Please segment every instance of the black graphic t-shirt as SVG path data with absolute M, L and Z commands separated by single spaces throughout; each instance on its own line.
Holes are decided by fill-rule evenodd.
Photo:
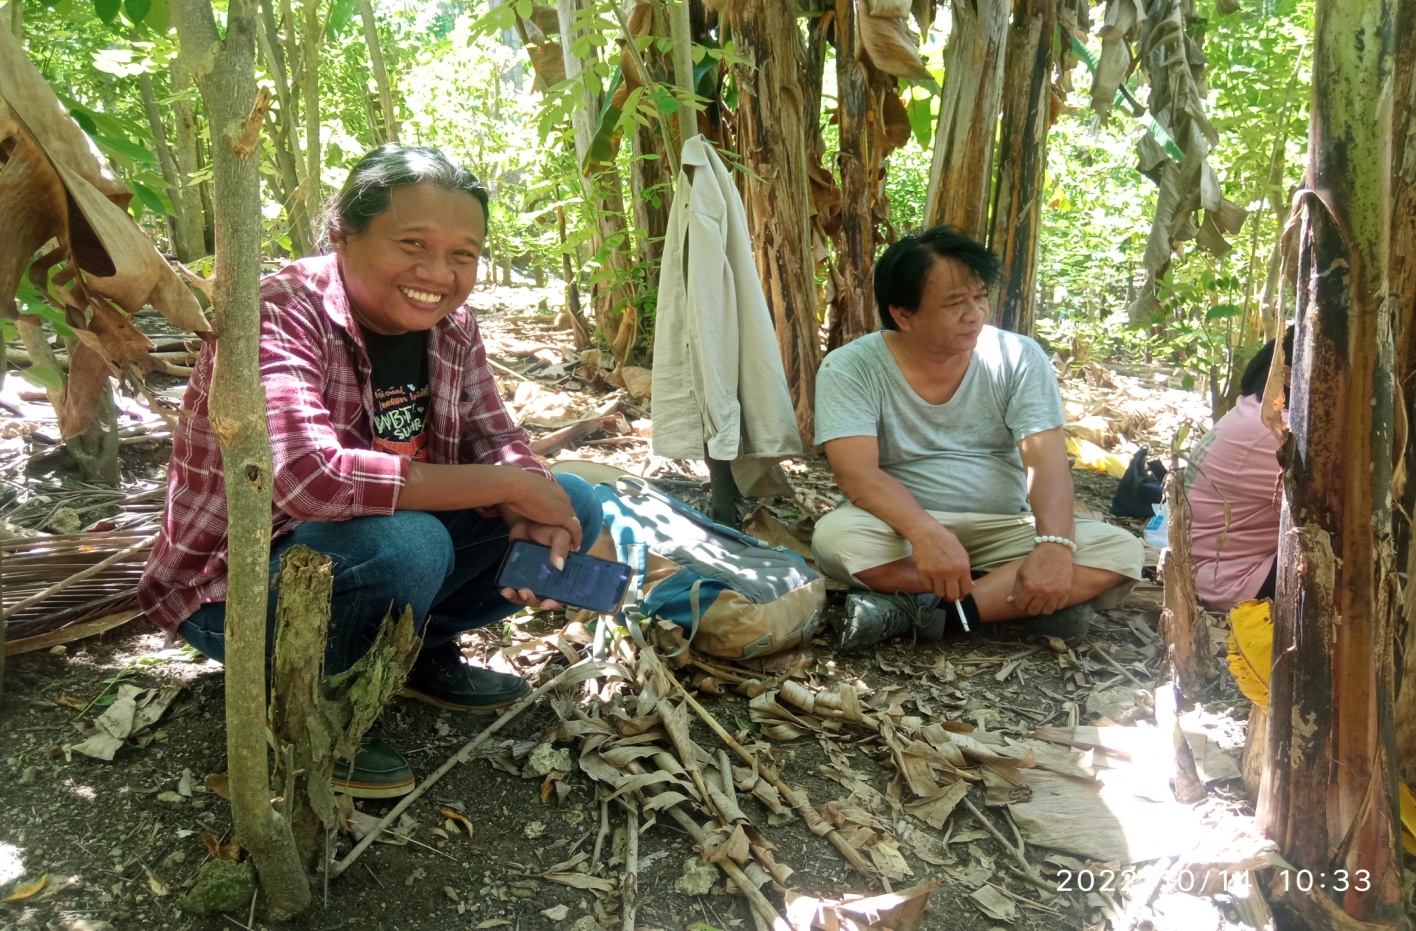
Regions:
M 382 335 L 363 328 L 363 334 L 371 364 L 374 407 L 374 449 L 406 456 L 415 461 L 427 461 L 426 421 L 430 395 L 427 356 L 427 331 L 416 331 L 394 336 Z

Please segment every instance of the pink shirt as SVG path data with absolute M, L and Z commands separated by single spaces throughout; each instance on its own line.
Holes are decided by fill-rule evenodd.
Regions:
M 333 521 L 392 513 L 407 476 L 409 459 L 373 449 L 370 362 L 333 255 L 302 259 L 261 282 L 260 380 L 265 391 L 272 451 L 274 537 L 290 532 L 303 521 Z M 216 343 L 206 343 L 184 396 L 182 410 L 169 464 L 167 509 L 137 591 L 140 605 L 155 624 L 171 632 L 205 602 L 226 600 L 227 518 L 221 452 L 207 414 Z M 428 462 L 514 465 L 553 479 L 531 452 L 527 436 L 508 413 L 497 390 L 475 319 L 464 307 L 430 329 L 427 346 L 431 395 L 427 418 Z
M 1279 446 L 1271 431 L 1262 423 L 1260 399 L 1242 396 L 1196 447 L 1185 476 L 1191 514 L 1191 539 L 1198 597 L 1213 609 L 1225 610 L 1258 594 L 1277 554 L 1279 534 L 1280 467 L 1276 458 Z

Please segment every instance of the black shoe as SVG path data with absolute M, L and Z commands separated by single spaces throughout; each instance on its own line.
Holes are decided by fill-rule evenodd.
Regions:
M 354 797 L 376 799 L 400 797 L 411 793 L 416 783 L 407 760 L 373 731 L 365 734 L 351 766 L 348 760 L 335 761 L 332 782 L 335 791 Z
M 912 632 L 926 640 L 941 640 L 945 625 L 945 615 L 935 610 L 940 600 L 932 594 L 911 594 L 899 593 L 891 595 L 875 592 L 854 592 L 847 596 L 845 613 L 837 649 L 847 652 L 864 649 L 896 636 Z
M 456 643 L 448 643 L 435 647 L 422 649 L 410 672 L 402 694 L 446 710 L 469 712 L 486 712 L 500 710 L 512 704 L 530 692 L 530 686 L 518 675 L 497 672 L 467 663 Z
M 1096 613 L 1088 601 L 1057 610 L 1051 614 L 988 625 L 996 635 L 1011 636 L 1022 638 L 1035 635 L 1045 635 L 1055 637 L 1073 647 L 1086 636 Z

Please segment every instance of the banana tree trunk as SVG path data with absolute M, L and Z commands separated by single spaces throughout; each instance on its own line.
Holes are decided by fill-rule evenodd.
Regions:
M 840 239 L 838 248 L 839 278 L 827 341 L 828 351 L 875 330 L 877 318 L 873 310 L 872 277 L 876 241 L 875 218 L 884 215 L 883 186 L 885 151 L 881 102 L 885 93 L 894 93 L 895 79 L 877 69 L 864 50 L 857 20 L 857 0 L 836 0 L 836 19 L 840 178 L 842 198 Z
M 988 210 L 992 186 L 995 140 L 1004 86 L 1003 75 L 1008 32 L 1008 0 L 959 0 L 952 5 L 952 33 L 945 57 L 945 76 L 926 199 L 925 225 L 950 224 L 974 239 L 984 240 L 988 233 Z
M 225 37 L 219 35 L 209 0 L 179 0 L 170 6 L 182 50 L 196 79 L 210 120 L 217 223 L 213 302 L 219 346 L 211 393 L 210 416 L 221 446 L 228 515 L 229 557 L 226 638 L 226 700 L 228 760 L 233 817 L 238 836 L 255 861 L 270 916 L 277 919 L 301 913 L 310 903 L 310 890 L 287 822 L 271 806 L 266 737 L 265 635 L 271 524 L 271 456 L 263 391 L 250 389 L 258 383 L 258 289 L 260 254 L 260 214 L 259 135 L 268 98 L 257 94 L 254 67 L 257 21 L 256 0 L 228 0 Z
M 1395 624 L 1391 491 L 1393 468 L 1392 304 L 1387 297 L 1391 199 L 1390 177 L 1392 32 L 1389 0 L 1357 5 L 1321 0 L 1317 3 L 1309 157 L 1300 240 L 1298 319 L 1290 413 L 1291 436 L 1284 447 L 1286 492 L 1279 557 L 1268 757 L 1259 800 L 1259 821 L 1292 865 L 1331 878 L 1338 869 L 1357 879 L 1346 890 L 1302 889 L 1291 879 L 1273 885 L 1281 927 L 1404 927 L 1393 711 Z
M 1410 515 L 1416 515 L 1416 481 L 1409 474 L 1416 459 L 1416 433 L 1409 417 L 1416 400 L 1416 43 L 1398 42 L 1393 70 L 1392 197 L 1389 293 L 1395 303 L 1397 341 L 1394 367 L 1399 409 L 1409 412 L 1404 447 L 1393 454 L 1408 463 L 1404 488 L 1394 487 L 1401 500 L 1403 517 L 1394 529 L 1397 542 L 1395 564 L 1406 569 L 1399 606 L 1406 630 L 1400 691 L 1396 708 L 1398 769 L 1403 780 L 1416 785 L 1416 574 L 1416 545 L 1412 545 L 1416 533 Z M 1416 27 L 1416 0 L 1398 0 L 1394 35 L 1409 36 Z
M 751 62 L 739 74 L 738 134 L 740 154 L 748 170 L 742 180 L 746 213 L 758 271 L 772 315 L 804 449 L 813 442 L 815 378 L 820 361 L 818 316 L 811 249 L 810 194 L 807 171 L 807 126 L 803 123 L 802 88 L 806 78 L 806 61 L 793 0 L 747 0 L 731 7 L 732 26 L 739 54 Z
M 1036 295 L 1036 272 L 1046 158 L 1046 140 L 1051 121 L 1051 76 L 1057 40 L 1057 0 L 1014 0 L 1014 15 L 1007 46 L 997 176 L 989 247 L 999 256 L 1003 271 L 992 301 L 994 323 L 1001 328 L 1028 335 L 1033 329 Z

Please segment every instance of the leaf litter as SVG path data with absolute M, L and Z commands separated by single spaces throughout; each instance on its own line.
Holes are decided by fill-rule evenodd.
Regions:
M 541 800 L 563 802 L 591 786 L 601 813 L 586 829 L 619 838 L 609 812 L 633 813 L 642 834 L 666 817 L 692 836 L 703 862 L 718 870 L 720 889 L 748 897 L 792 889 L 797 868 L 834 860 L 855 871 L 852 887 L 887 891 L 881 896 L 801 896 L 792 891 L 786 900 L 811 899 L 831 923 L 799 926 L 866 928 L 901 902 L 870 900 L 908 895 L 903 912 L 925 914 L 935 887 L 926 881 L 897 894 L 889 889 L 922 876 L 968 877 L 972 907 L 992 917 L 1017 904 L 1018 869 L 982 851 L 998 837 L 973 826 L 964 805 L 972 787 L 1008 830 L 1022 831 L 1006 848 L 1032 853 L 1032 867 L 1055 880 L 1059 866 L 1044 858 L 1042 823 L 1058 821 L 1049 785 L 1082 783 L 1094 797 L 1079 803 L 1071 839 L 1095 836 L 1100 787 L 1114 783 L 1148 804 L 1159 804 L 1137 778 L 1121 779 L 1129 758 L 1113 751 L 1121 731 L 1146 731 L 1145 725 L 1084 729 L 1086 698 L 1117 683 L 1131 685 L 1112 665 L 1049 643 L 994 655 L 987 644 L 943 651 L 882 649 L 864 660 L 819 657 L 813 647 L 757 664 L 734 664 L 688 653 L 673 661 L 616 639 L 614 658 L 628 676 L 585 680 L 575 698 L 557 694 L 545 702 L 558 720 L 538 741 L 508 741 L 483 749 L 487 760 L 519 773 L 539 742 L 575 746 L 573 768 L 538 775 Z M 600 361 L 556 346 L 534 329 L 504 345 L 488 345 L 501 367 L 521 375 L 506 384 L 534 437 L 597 418 L 595 429 L 553 456 L 592 459 L 650 477 L 671 493 L 696 501 L 705 478 L 700 463 L 656 460 L 643 445 L 587 445 L 597 436 L 643 435 L 638 394 L 613 390 L 619 421 L 604 420 L 606 397 L 584 392 L 581 374 Z M 1080 402 L 1068 384 L 1069 417 L 1104 419 L 1120 444 L 1166 440 L 1191 413 L 1170 414 L 1169 403 L 1145 408 L 1141 383 L 1117 375 L 1109 390 L 1088 385 Z M 786 463 L 796 494 L 758 507 L 745 521 L 750 533 L 808 555 L 812 522 L 837 495 L 818 462 Z M 515 629 L 491 655 L 493 668 L 517 670 L 531 679 L 578 657 L 593 639 L 586 617 L 537 635 Z M 626 844 L 607 857 L 602 838 L 587 858 L 576 854 L 536 875 L 600 899 L 593 909 L 613 911 L 626 888 Z M 1153 633 L 1132 612 L 1099 623 L 1113 659 L 1133 675 L 1153 681 L 1157 654 Z M 140 728 L 138 710 L 158 700 L 120 687 L 116 712 L 89 734 L 151 739 L 153 719 Z M 772 835 L 793 823 L 823 845 L 808 864 L 787 862 Z M 464 809 L 445 809 L 423 836 L 440 843 L 475 837 Z M 704 742 L 705 711 L 691 695 L 723 705 L 716 727 L 733 739 Z M 812 773 L 793 770 L 794 747 L 810 744 L 825 761 Z M 1076 863 L 1122 862 L 1114 844 L 1077 852 Z M 1107 502 L 1079 475 L 1079 503 L 1102 510 Z M 1187 726 L 1185 738 L 1210 751 L 1208 731 Z M 1025 881 L 1018 888 L 1045 904 L 1056 896 Z M 420 829 L 410 821 L 384 838 L 397 844 Z M 1107 909 L 1087 903 L 1094 916 Z

